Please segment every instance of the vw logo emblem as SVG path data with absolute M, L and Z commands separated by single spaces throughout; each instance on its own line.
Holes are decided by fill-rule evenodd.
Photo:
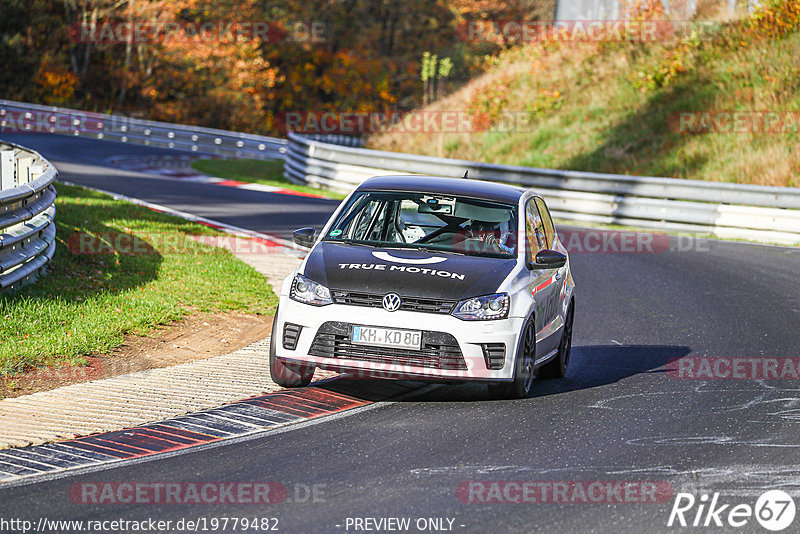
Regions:
M 382 305 L 384 309 L 390 312 L 397 311 L 400 307 L 402 302 L 400 297 L 395 293 L 390 293 L 385 295 L 382 302 Z

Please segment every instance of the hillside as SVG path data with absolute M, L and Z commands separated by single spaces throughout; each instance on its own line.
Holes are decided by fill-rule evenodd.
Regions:
M 437 133 L 390 132 L 372 136 L 368 146 L 380 149 L 529 166 L 773 185 L 800 186 L 800 146 L 798 132 L 800 125 L 800 0 L 779 0 L 740 20 L 700 23 L 717 17 L 712 13 L 699 13 L 695 20 L 661 42 L 541 42 L 510 49 L 494 60 L 491 69 L 459 90 L 422 111 L 459 110 L 495 126 L 481 131 Z M 498 126 L 503 117 L 516 117 L 517 124 L 509 128 Z M 531 121 L 520 126 L 519 117 Z M 664 14 L 651 13 L 654 21 Z

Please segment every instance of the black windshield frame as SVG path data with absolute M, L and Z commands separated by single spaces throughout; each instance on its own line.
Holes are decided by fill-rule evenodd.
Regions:
M 518 238 L 518 205 L 459 195 L 448 195 L 393 191 L 368 191 L 356 192 L 342 208 L 322 239 L 326 242 L 369 246 L 377 248 L 419 250 L 451 253 L 472 256 L 508 259 L 516 258 L 519 247 Z M 411 227 L 418 232 L 430 227 L 429 232 L 412 242 L 403 242 L 407 237 L 398 226 L 403 202 L 413 202 L 420 207 L 416 217 L 433 221 L 437 224 L 419 224 Z M 505 229 L 485 232 L 489 237 L 494 236 L 490 247 L 483 242 L 477 246 L 471 227 L 494 224 Z M 473 210 L 494 215 L 500 222 L 466 218 L 458 213 L 459 208 L 467 212 Z M 370 238 L 353 238 L 357 225 L 358 235 Z M 472 246 L 457 246 L 469 240 Z M 448 205 L 452 205 L 451 213 L 446 212 Z M 445 211 L 439 213 L 433 211 L 440 208 Z M 467 205 L 466 210 L 458 204 Z M 431 208 L 422 204 L 431 204 Z M 394 239 L 388 239 L 390 233 Z

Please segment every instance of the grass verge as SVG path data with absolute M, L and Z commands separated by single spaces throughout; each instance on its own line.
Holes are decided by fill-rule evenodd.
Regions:
M 58 364 L 82 364 L 86 354 L 107 352 L 121 343 L 125 334 L 146 334 L 154 328 L 193 313 L 237 310 L 264 315 L 272 314 L 278 301 L 263 276 L 226 250 L 196 242 L 191 236 L 224 235 L 210 228 L 76 187 L 58 185 L 57 214 L 56 220 L 58 246 L 47 277 L 15 293 L 0 295 L 0 377 L 17 374 L 33 367 Z
M 250 183 L 257 183 L 340 200 L 344 199 L 346 195 L 310 186 L 305 186 L 294 184 L 284 177 L 284 162 L 280 160 L 232 159 L 228 160 L 212 159 L 200 159 L 192 162 L 192 168 L 207 175 Z

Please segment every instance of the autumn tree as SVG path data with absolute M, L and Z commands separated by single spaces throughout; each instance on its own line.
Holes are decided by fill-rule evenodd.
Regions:
M 419 61 L 426 50 L 449 61 L 433 75 L 440 83 L 445 69 L 452 84 L 467 80 L 472 59 L 486 52 L 479 44 L 465 42 L 458 34 L 458 23 L 468 19 L 495 17 L 529 17 L 541 3 L 528 0 L 243 0 L 4 0 L 0 20 L 0 90 L 8 98 L 71 106 L 94 111 L 133 113 L 151 118 L 263 133 L 280 133 L 280 126 L 274 119 L 283 111 L 407 111 L 423 104 Z M 182 28 L 241 22 L 269 22 L 270 32 L 265 36 L 200 38 L 178 30 L 170 38 L 113 33 L 109 39 L 99 32 L 124 25 L 177 24 Z M 432 97 L 440 97 L 445 84 L 437 83 Z M 310 27 L 321 34 L 309 35 Z

